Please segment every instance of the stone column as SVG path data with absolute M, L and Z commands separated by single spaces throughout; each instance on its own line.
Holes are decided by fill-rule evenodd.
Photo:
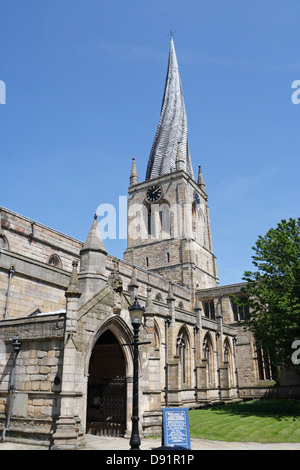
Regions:
M 76 390 L 75 389 L 76 365 L 76 357 L 77 353 L 76 346 L 77 320 L 78 304 L 81 293 L 78 287 L 77 269 L 78 263 L 73 261 L 73 269 L 68 289 L 65 293 L 66 301 L 66 325 L 65 329 L 62 380 L 61 392 L 60 396 L 61 400 L 60 415 L 56 425 L 56 430 L 53 436 L 53 441 L 52 450 L 76 450 L 78 447 L 78 440 L 80 433 L 80 424 L 78 421 L 78 416 L 74 415 Z
M 107 255 L 97 220 L 97 213 L 94 216 L 94 221 L 91 227 L 83 247 L 80 252 L 80 263 L 79 284 L 82 295 L 80 299 L 80 307 L 88 301 L 96 294 L 107 285 L 107 276 L 106 269 Z
M 217 326 L 216 338 L 217 356 L 217 368 L 218 390 L 219 400 L 221 401 L 223 397 L 222 394 L 223 362 L 223 325 L 222 304 L 222 300 L 220 297 L 217 302 L 216 314 Z
M 175 297 L 173 291 L 172 283 L 169 283 L 169 289 L 167 299 L 169 310 L 169 316 L 171 320 L 168 331 L 169 337 L 168 365 L 168 394 L 169 406 L 181 404 L 181 369 L 180 358 L 176 352 L 176 344 L 177 338 L 176 334 L 175 311 Z
M 128 289 L 130 293 L 130 302 L 132 305 L 134 301 L 136 296 L 138 295 L 138 291 L 139 287 L 136 276 L 136 269 L 137 268 L 133 267 L 131 280 L 128 286 Z
M 149 435 L 154 434 L 161 429 L 161 395 L 160 372 L 160 354 L 158 350 L 156 350 L 155 339 L 154 316 L 156 312 L 152 300 L 150 286 L 147 289 L 147 297 L 144 315 L 144 326 L 147 333 L 146 336 L 146 341 L 151 341 L 151 343 L 144 346 L 144 351 L 147 352 L 147 361 L 143 370 L 143 379 L 147 385 L 146 386 L 143 392 L 146 399 L 147 407 L 143 414 L 143 425 L 144 435 Z

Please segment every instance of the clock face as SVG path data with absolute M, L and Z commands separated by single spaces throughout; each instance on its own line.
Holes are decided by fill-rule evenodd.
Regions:
M 161 199 L 162 195 L 162 189 L 160 186 L 154 185 L 147 190 L 146 197 L 147 201 L 151 203 L 157 202 Z

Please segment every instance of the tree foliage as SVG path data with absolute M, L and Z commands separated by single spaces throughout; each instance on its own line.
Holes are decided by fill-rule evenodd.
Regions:
M 300 367 L 292 359 L 294 341 L 300 340 L 300 218 L 299 219 L 282 220 L 275 229 L 271 228 L 264 237 L 260 235 L 253 249 L 255 253 L 252 257 L 256 272 L 245 271 L 243 279 L 248 282 L 243 290 L 243 301 L 250 307 L 250 317 L 247 325 L 253 333 L 258 346 L 263 348 L 264 352 L 269 355 L 272 365 L 279 368 L 286 367 L 290 368 L 297 367 L 300 371 Z

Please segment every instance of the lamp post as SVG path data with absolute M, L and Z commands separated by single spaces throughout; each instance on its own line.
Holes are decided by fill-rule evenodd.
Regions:
M 194 359 L 195 369 L 194 367 L 195 375 L 195 398 L 197 405 L 198 403 L 198 374 L 197 355 L 197 333 L 200 327 L 196 324 L 193 326 L 194 336 Z
M 165 403 L 166 407 L 169 407 L 168 398 L 168 370 L 169 366 L 168 361 L 168 330 L 171 323 L 171 320 L 168 316 L 165 320 Z
M 136 296 L 133 305 L 129 309 L 130 317 L 134 332 L 133 343 L 134 360 L 133 379 L 133 390 L 132 419 L 132 430 L 130 442 L 131 450 L 140 450 L 140 445 L 141 443 L 139 433 L 139 405 L 138 396 L 139 392 L 138 387 L 138 346 L 146 343 L 139 343 L 139 329 L 142 322 L 142 318 L 144 313 L 144 308 L 141 307 Z

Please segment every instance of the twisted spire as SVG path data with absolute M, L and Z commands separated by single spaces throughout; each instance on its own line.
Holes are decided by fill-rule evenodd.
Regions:
M 169 56 L 168 68 L 163 99 L 161 110 L 160 118 L 153 144 L 149 157 L 146 175 L 146 180 L 148 180 L 166 174 L 176 170 L 176 159 L 178 147 L 178 142 L 180 142 L 185 171 L 194 179 L 194 177 L 188 144 L 187 127 L 187 120 L 181 82 L 173 38 L 171 37 Z

